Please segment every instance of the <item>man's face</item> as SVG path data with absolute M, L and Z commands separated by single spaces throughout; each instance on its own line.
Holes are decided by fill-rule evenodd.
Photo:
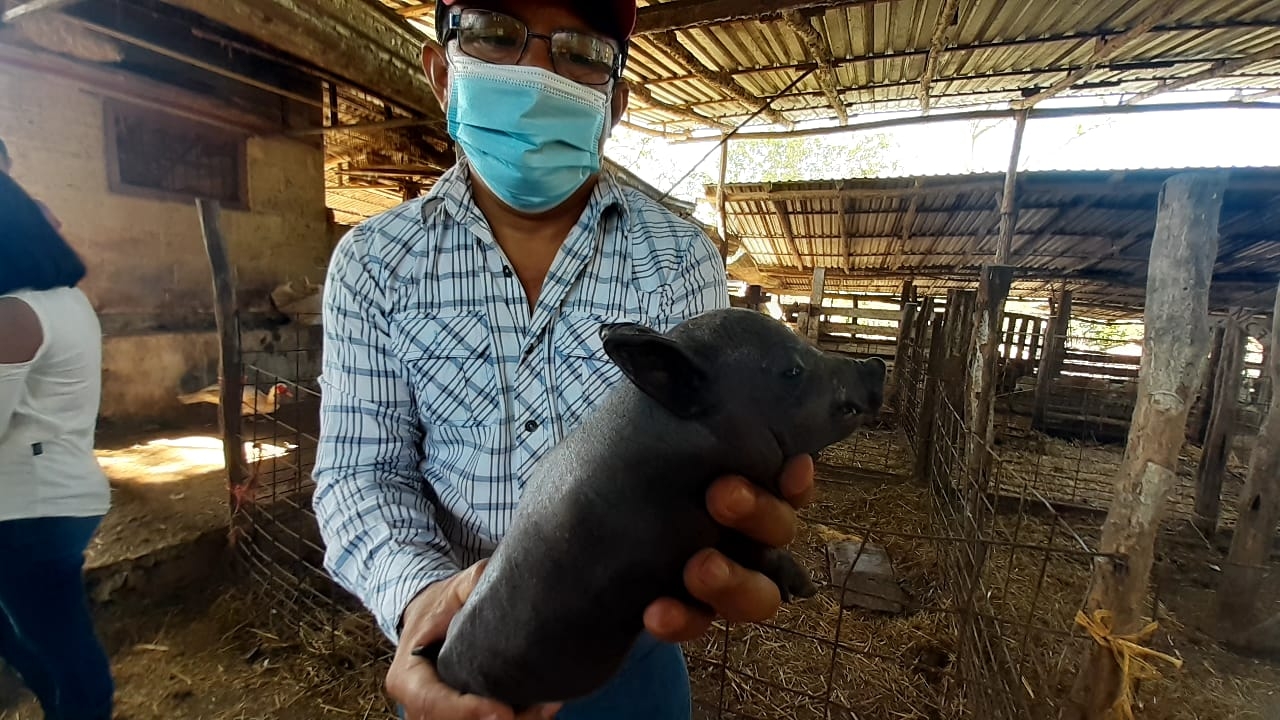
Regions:
M 596 34 L 600 33 L 564 4 L 555 2 L 517 2 L 510 0 L 488 0 L 456 5 L 448 10 L 460 7 L 474 7 L 507 14 L 526 24 L 530 33 L 548 36 L 558 30 L 571 30 Z M 435 95 L 442 108 L 446 108 L 449 94 L 449 68 L 443 50 L 429 43 L 423 49 L 423 62 Z M 547 40 L 530 36 L 518 65 L 541 67 L 551 72 L 556 72 Z M 620 79 L 606 84 L 584 86 L 611 95 L 611 123 L 615 127 L 626 109 L 629 96 L 629 89 L 626 82 Z M 599 143 L 602 152 L 608 134 L 603 133 Z

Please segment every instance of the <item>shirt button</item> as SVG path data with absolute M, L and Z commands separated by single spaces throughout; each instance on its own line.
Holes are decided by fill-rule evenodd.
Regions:
M 529 420 L 525 423 L 524 428 L 526 432 L 533 432 L 537 429 L 538 425 L 537 420 Z
M 505 277 L 509 278 L 513 276 L 513 273 L 510 267 L 504 265 L 503 269 L 503 273 Z

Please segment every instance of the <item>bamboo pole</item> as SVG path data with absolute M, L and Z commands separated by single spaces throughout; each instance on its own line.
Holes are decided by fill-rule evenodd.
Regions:
M 1174 484 L 1192 395 L 1207 355 L 1209 338 L 1208 307 L 1210 281 L 1218 247 L 1218 224 L 1227 180 L 1221 172 L 1190 172 L 1168 178 L 1161 193 L 1150 257 L 1144 322 L 1146 327 L 1137 399 L 1125 453 L 1114 480 L 1114 498 L 1103 526 L 1099 557 L 1095 559 L 1091 591 L 1077 620 L 1095 640 L 1087 649 L 1062 717 L 1098 720 L 1110 717 L 1113 709 L 1127 706 L 1133 677 L 1124 675 L 1115 653 L 1131 658 L 1142 647 L 1112 642 L 1117 635 L 1141 641 L 1145 633 L 1142 615 L 1154 558 L 1154 546 L 1166 499 Z

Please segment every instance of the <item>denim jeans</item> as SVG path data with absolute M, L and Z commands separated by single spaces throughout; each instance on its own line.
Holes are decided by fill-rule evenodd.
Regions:
M 48 720 L 110 720 L 113 708 L 114 683 L 106 653 L 96 634 L 83 579 L 84 552 L 102 517 L 45 517 L 0 521 L 0 656 L 20 677 L 37 698 Z
M 611 681 L 593 694 L 566 704 L 556 716 L 557 720 L 690 720 L 692 712 L 690 682 L 684 657 L 679 645 L 658 641 L 647 633 L 643 633 L 621 668 Z M 401 708 L 398 715 L 403 720 L 405 712 Z

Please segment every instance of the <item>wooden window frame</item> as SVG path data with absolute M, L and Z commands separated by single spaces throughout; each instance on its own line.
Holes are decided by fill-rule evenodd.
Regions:
M 215 198 L 223 208 L 246 211 L 250 210 L 247 140 L 246 134 L 148 107 L 113 98 L 104 98 L 104 139 L 106 155 L 108 190 L 113 194 L 170 202 L 191 203 L 197 198 L 196 194 L 136 185 L 125 182 L 121 177 L 119 147 L 115 131 L 117 118 L 140 118 L 149 125 L 173 129 L 183 133 L 232 142 L 236 144 L 236 195 L 235 199 Z

